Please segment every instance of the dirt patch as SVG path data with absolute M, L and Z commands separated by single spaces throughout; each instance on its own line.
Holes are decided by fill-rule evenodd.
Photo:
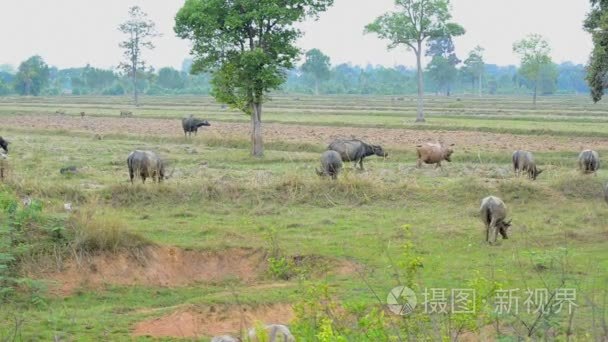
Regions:
M 68 295 L 74 292 L 78 287 L 96 288 L 105 284 L 158 286 L 167 287 L 182 286 L 198 282 L 215 283 L 230 279 L 237 279 L 247 282 L 255 280 L 265 269 L 266 265 L 263 251 L 244 249 L 232 249 L 221 252 L 190 251 L 169 247 L 150 247 L 144 252 L 146 256 L 137 258 L 127 253 L 95 255 L 79 261 L 73 260 L 66 262 L 63 270 L 38 276 L 51 281 L 50 292 L 60 295 Z
M 510 151 L 523 148 L 535 151 L 570 151 L 577 152 L 589 146 L 602 150 L 608 149 L 608 139 L 567 137 L 518 135 L 476 132 L 433 130 L 424 131 L 401 129 L 317 126 L 289 124 L 267 123 L 264 127 L 264 140 L 270 142 L 307 143 L 325 145 L 335 138 L 354 137 L 399 149 L 412 149 L 417 144 L 431 140 L 440 139 L 458 146 L 474 146 L 476 150 L 503 150 Z M 3 127 L 9 127 L 42 130 L 63 130 L 103 135 L 115 133 L 137 135 L 183 137 L 180 119 L 162 119 L 91 117 L 82 118 L 57 115 L 23 115 L 3 117 Z M 206 136 L 222 139 L 230 138 L 237 139 L 248 139 L 250 128 L 248 123 L 215 122 L 201 133 Z
M 132 334 L 136 336 L 148 336 L 158 338 L 162 337 L 179 338 L 197 338 L 205 336 L 209 337 L 226 334 L 237 336 L 241 335 L 239 331 L 245 331 L 259 322 L 263 324 L 288 324 L 294 317 L 292 306 L 288 304 L 275 304 L 273 305 L 252 307 L 248 306 L 228 306 L 224 305 L 212 306 L 193 306 L 182 308 L 162 317 L 148 320 L 136 324 Z

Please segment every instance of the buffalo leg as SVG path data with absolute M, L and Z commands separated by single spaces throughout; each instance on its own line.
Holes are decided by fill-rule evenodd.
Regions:
M 360 169 L 363 170 L 364 170 L 363 163 L 363 158 L 359 160 Z
M 440 168 L 442 168 L 441 163 L 442 162 L 438 162 L 435 167 L 435 169 Z

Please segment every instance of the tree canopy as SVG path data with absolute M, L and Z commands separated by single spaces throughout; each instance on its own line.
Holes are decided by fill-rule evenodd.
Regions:
M 178 36 L 193 41 L 192 52 L 194 59 L 191 71 L 195 73 L 202 72 L 210 72 L 212 76 L 213 95 L 217 100 L 252 116 L 252 155 L 263 156 L 263 145 L 261 127 L 261 110 L 266 94 L 284 83 L 286 76 L 285 71 L 294 67 L 294 62 L 301 52 L 295 45 L 296 41 L 302 34 L 293 24 L 324 11 L 333 4 L 333 0 L 187 0 L 176 16 L 174 29 Z
M 330 75 L 330 68 L 331 66 L 329 57 L 321 52 L 319 49 L 312 49 L 307 52 L 305 56 L 305 63 L 301 67 L 302 71 L 312 76 L 314 80 L 315 90 L 315 94 L 319 95 L 319 83 L 321 80 L 325 80 L 329 79 Z
M 129 9 L 129 19 L 119 26 L 119 30 L 128 37 L 118 45 L 124 50 L 123 55 L 125 59 L 119 66 L 126 74 L 130 76 L 132 80 L 134 105 L 138 105 L 138 77 L 142 70 L 145 70 L 146 65 L 142 55 L 144 49 L 154 49 L 154 45 L 151 38 L 159 36 L 154 22 L 149 19 L 146 13 L 141 10 L 139 6 L 134 6 Z
M 44 87 L 48 84 L 49 78 L 49 67 L 40 56 L 33 56 L 20 64 L 16 75 L 15 86 L 15 90 L 21 95 L 32 95 L 36 96 L 40 94 Z
M 604 94 L 604 90 L 608 87 L 608 0 L 590 0 L 592 7 L 584 23 L 584 27 L 592 36 L 594 47 L 591 54 L 587 68 L 588 72 L 586 78 L 590 88 L 592 98 L 594 102 L 600 101 Z
M 519 73 L 532 83 L 533 91 L 533 103 L 535 104 L 541 77 L 541 71 L 549 65 L 552 64 L 551 58 L 549 55 L 551 50 L 548 43 L 541 35 L 535 34 L 530 34 L 525 38 L 513 44 L 513 51 L 519 55 L 521 59 L 521 65 Z
M 423 98 L 424 86 L 422 64 L 421 58 L 423 54 L 423 42 L 429 39 L 437 39 L 443 37 L 452 37 L 462 35 L 465 31 L 463 27 L 450 21 L 451 17 L 449 0 L 395 0 L 397 11 L 387 13 L 379 17 L 373 22 L 366 26 L 365 32 L 374 33 L 381 38 L 389 41 L 388 48 L 392 49 L 399 46 L 404 46 L 414 51 L 416 55 L 418 78 L 418 105 L 417 122 L 425 122 L 423 110 Z

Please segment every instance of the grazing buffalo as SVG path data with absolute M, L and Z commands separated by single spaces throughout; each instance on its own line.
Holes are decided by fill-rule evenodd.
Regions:
M 325 151 L 320 157 L 322 169 L 320 170 L 316 170 L 317 174 L 321 176 L 329 176 L 335 180 L 343 165 L 341 157 L 339 153 L 330 149 L 329 151 Z
M 137 176 L 141 177 L 144 184 L 146 179 L 147 178 L 151 178 L 159 183 L 166 178 L 165 173 L 165 167 L 164 162 L 156 153 L 149 151 L 135 150 L 129 154 L 127 161 L 131 183 L 133 183 L 133 179 Z
M 423 162 L 426 164 L 436 164 L 436 168 L 441 166 L 441 162 L 444 160 L 451 162 L 451 155 L 453 154 L 453 150 L 443 145 L 443 143 L 426 143 L 421 145 L 417 145 L 417 168 L 421 167 Z M 453 144 L 449 146 L 453 146 Z
M 202 126 L 210 126 L 210 124 L 207 120 L 203 120 L 196 118 L 195 119 L 192 114 L 191 116 L 182 119 L 182 125 L 184 132 L 185 137 L 186 135 L 191 136 L 191 135 L 193 131 L 196 136 L 198 128 Z
M 131 117 L 133 116 L 133 112 L 132 111 L 122 110 L 120 112 L 120 117 Z
M 8 146 L 9 142 L 4 139 L 0 136 L 0 146 L 7 154 L 8 152 Z
M 537 168 L 534 159 L 533 154 L 530 152 L 522 150 L 518 150 L 512 153 L 512 158 L 513 166 L 515 174 L 519 176 L 521 172 L 525 172 L 531 180 L 535 180 L 539 174 L 543 172 L 543 170 Z
M 511 225 L 511 220 L 505 221 L 507 210 L 506 206 L 500 198 L 493 196 L 488 196 L 482 200 L 480 210 L 481 218 L 485 225 L 486 231 L 486 241 L 491 244 L 496 242 L 498 233 L 500 233 L 503 239 L 508 239 L 507 232 L 508 229 Z
M 360 169 L 363 170 L 363 159 L 368 156 L 375 155 L 383 157 L 387 157 L 388 153 L 384 151 L 381 146 L 368 144 L 358 139 L 347 140 L 337 139 L 332 142 L 328 147 L 328 149 L 339 153 L 342 161 L 351 161 L 355 163 L 355 169 L 358 162 L 359 163 Z
M 0 180 L 4 180 L 5 177 L 7 172 L 7 165 L 6 161 L 8 158 L 7 154 L 1 151 L 0 152 Z
M 261 340 L 272 342 L 296 342 L 295 338 L 292 334 L 287 326 L 279 324 L 270 324 L 265 326 L 265 330 L 268 332 L 267 339 L 258 339 L 258 329 L 254 328 L 249 329 L 248 334 L 248 341 L 255 342 L 261 342 Z
M 596 151 L 590 150 L 583 150 L 579 155 L 579 168 L 584 174 L 595 173 L 600 167 L 600 162 L 599 155 Z

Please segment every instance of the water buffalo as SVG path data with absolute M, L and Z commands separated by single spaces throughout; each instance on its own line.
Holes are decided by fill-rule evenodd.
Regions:
M 261 342 L 260 340 L 271 342 L 296 342 L 295 338 L 292 334 L 287 326 L 279 324 L 270 324 L 265 326 L 265 330 L 268 332 L 267 339 L 258 339 L 258 329 L 254 328 L 249 329 L 248 333 L 247 340 L 253 342 Z
M 202 126 L 210 126 L 210 124 L 207 120 L 203 120 L 196 118 L 193 117 L 193 115 L 188 116 L 190 117 L 186 117 L 182 119 L 182 125 L 184 132 L 185 137 L 186 135 L 191 136 L 191 135 L 193 131 L 196 136 L 198 128 Z
M 7 154 L 8 152 L 8 146 L 9 142 L 4 139 L 0 136 L 0 146 Z
M 417 145 L 417 167 L 420 168 L 423 162 L 426 164 L 436 164 L 436 168 L 441 166 L 441 161 L 445 160 L 451 163 L 451 155 L 453 154 L 453 150 L 443 145 L 443 143 L 426 143 L 421 145 Z M 453 144 L 449 146 L 453 146 Z
M 482 200 L 480 210 L 481 218 L 485 225 L 486 231 L 486 241 L 491 244 L 495 243 L 497 238 L 499 232 L 504 239 L 508 239 L 507 232 L 508 229 L 511 225 L 511 220 L 505 221 L 507 210 L 506 206 L 500 198 L 493 196 L 488 196 Z
M 512 159 L 514 171 L 517 176 L 522 172 L 527 173 L 529 179 L 535 180 L 539 174 L 543 172 L 543 170 L 537 168 L 534 159 L 532 152 L 522 150 L 518 150 L 512 153 Z
M 1 151 L 0 152 L 0 180 L 2 180 L 4 179 L 7 172 L 6 169 L 7 169 L 7 165 L 6 161 L 8 158 L 7 154 Z
M 322 153 L 320 160 L 321 160 L 321 166 L 322 166 L 321 170 L 316 169 L 317 174 L 321 176 L 331 176 L 331 178 L 335 180 L 343 165 L 341 157 L 339 153 L 333 150 L 329 150 Z
M 150 178 L 160 183 L 163 179 L 167 178 L 165 175 L 165 167 L 164 162 L 156 153 L 149 151 L 135 150 L 129 154 L 127 161 L 131 183 L 133 183 L 133 179 L 137 176 L 141 177 L 144 184 L 147 177 Z
M 375 155 L 383 157 L 387 157 L 388 153 L 384 151 L 381 146 L 368 144 L 360 140 L 356 139 L 347 140 L 337 139 L 332 142 L 328 147 L 328 149 L 339 153 L 342 161 L 353 161 L 356 169 L 357 162 L 359 163 L 360 169 L 363 170 L 363 159 L 368 156 Z
M 584 174 L 595 173 L 600 167 L 600 162 L 599 155 L 596 151 L 590 150 L 584 150 L 579 154 L 579 158 L 578 162 L 579 164 L 579 168 Z
M 122 110 L 120 112 L 120 117 L 131 117 L 133 116 L 133 112 L 132 111 Z

